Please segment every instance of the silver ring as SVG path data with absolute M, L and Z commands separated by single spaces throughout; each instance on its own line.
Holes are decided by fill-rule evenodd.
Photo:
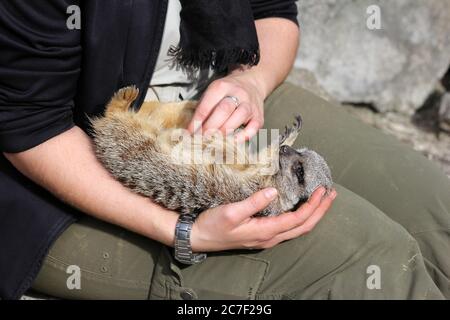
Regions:
M 228 95 L 223 98 L 224 99 L 228 98 L 231 99 L 233 101 L 236 107 L 237 108 L 240 104 L 240 103 L 239 99 L 235 96 Z

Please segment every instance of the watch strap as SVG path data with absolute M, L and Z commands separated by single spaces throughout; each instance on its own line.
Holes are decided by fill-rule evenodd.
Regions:
M 174 246 L 175 252 L 174 256 L 176 260 L 184 264 L 195 264 L 201 262 L 208 256 L 204 253 L 193 253 L 191 245 L 191 233 L 193 224 L 195 219 L 195 215 L 189 214 L 181 214 L 177 222 L 175 230 L 175 242 Z

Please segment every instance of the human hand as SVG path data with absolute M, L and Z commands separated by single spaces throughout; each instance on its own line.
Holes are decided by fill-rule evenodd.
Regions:
M 270 248 L 281 242 L 301 236 L 311 231 L 329 209 L 336 196 L 335 190 L 326 195 L 325 188 L 319 187 L 311 196 L 308 201 L 301 206 L 295 211 L 284 213 L 278 216 L 268 217 L 252 217 L 266 207 L 277 196 L 276 189 L 269 188 L 258 191 L 245 200 L 210 209 L 200 214 L 194 223 L 191 234 L 191 244 L 194 252 L 219 251 L 233 249 L 261 249 Z
M 193 117 L 187 128 L 192 133 L 200 129 L 199 123 L 204 134 L 208 129 L 211 132 L 218 130 L 225 134 L 229 133 L 243 125 L 245 125 L 244 129 L 236 133 L 236 138 L 240 140 L 246 139 L 247 140 L 254 136 L 263 125 L 264 121 L 264 104 L 265 95 L 262 84 L 258 83 L 255 76 L 249 72 L 243 73 L 236 72 L 228 75 L 223 78 L 216 80 L 210 84 L 200 100 Z M 236 97 L 239 101 L 235 101 L 229 96 Z

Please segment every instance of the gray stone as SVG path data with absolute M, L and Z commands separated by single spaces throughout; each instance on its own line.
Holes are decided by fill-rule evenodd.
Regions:
M 445 75 L 442 80 L 442 85 L 444 88 L 446 90 L 450 92 L 450 68 Z
M 305 89 L 311 91 L 322 98 L 330 102 L 337 102 L 318 82 L 316 77 L 311 71 L 304 69 L 294 68 L 288 76 L 287 81 L 295 84 L 300 85 Z
M 445 131 L 450 132 L 450 93 L 446 92 L 441 98 L 439 109 L 438 118 L 439 116 L 439 125 L 441 130 Z
M 299 16 L 302 33 L 301 45 L 296 63 L 296 67 L 310 71 L 316 78 L 318 83 L 330 96 L 339 101 L 344 102 L 373 104 L 380 111 L 394 110 L 409 114 L 421 106 L 432 91 L 436 83 L 442 78 L 450 63 L 450 1 L 446 0 L 323 0 L 299 0 Z M 369 16 L 366 9 L 372 5 L 378 5 L 381 10 L 381 29 L 369 30 L 366 23 Z

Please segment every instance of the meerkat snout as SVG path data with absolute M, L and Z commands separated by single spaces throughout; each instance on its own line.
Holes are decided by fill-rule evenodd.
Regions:
M 297 150 L 287 145 L 282 145 L 279 151 L 279 170 L 275 177 L 275 183 L 280 195 L 279 198 L 282 208 L 287 211 L 294 209 L 307 200 L 316 188 L 323 185 L 328 191 L 332 186 L 332 181 L 330 169 L 324 159 L 316 152 L 306 148 L 298 149 Z

